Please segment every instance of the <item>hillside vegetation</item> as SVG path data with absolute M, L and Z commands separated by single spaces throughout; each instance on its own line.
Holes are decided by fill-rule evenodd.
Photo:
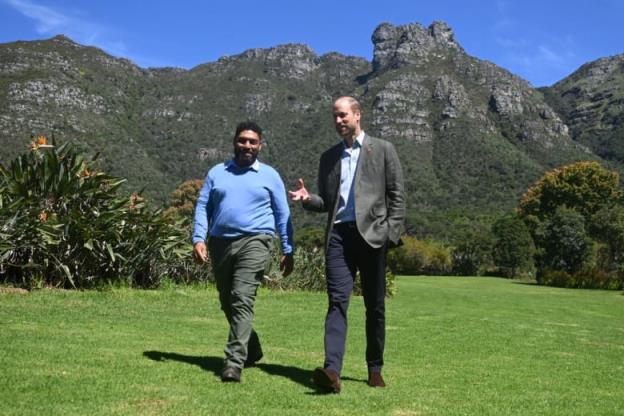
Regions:
M 202 178 L 210 165 L 229 157 L 232 150 L 232 135 L 237 122 L 251 117 L 265 128 L 267 141 L 260 158 L 278 168 L 289 187 L 301 176 L 314 187 L 319 154 L 337 140 L 329 114 L 332 101 L 343 93 L 357 96 L 363 104 L 365 131 L 395 143 L 406 172 L 409 230 L 420 237 L 448 238 L 457 228 L 492 222 L 494 217 L 513 208 L 522 192 L 547 170 L 573 161 L 607 159 L 620 170 L 621 116 L 622 57 L 613 57 L 598 70 L 591 66 L 548 89 L 536 90 L 526 81 L 493 64 L 467 55 L 446 23 L 434 22 L 428 28 L 416 23 L 399 26 L 383 23 L 372 33 L 373 61 L 332 53 L 318 56 L 306 45 L 288 44 L 266 49 L 253 49 L 187 70 L 172 68 L 139 68 L 128 60 L 111 57 L 99 49 L 82 46 L 63 36 L 41 41 L 0 44 L 0 154 L 3 164 L 20 154 L 31 137 L 45 135 L 59 143 L 71 142 L 91 155 L 100 152 L 101 169 L 129 180 L 125 186 L 131 191 L 143 190 L 150 199 L 166 204 L 173 189 L 185 180 Z M 294 210 L 297 227 L 322 223 L 319 217 Z M 580 109 L 596 107 L 591 117 Z M 597 73 L 608 74 L 597 80 Z

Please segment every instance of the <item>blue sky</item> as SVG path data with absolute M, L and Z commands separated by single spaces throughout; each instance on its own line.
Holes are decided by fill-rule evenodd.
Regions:
M 573 72 L 582 64 L 602 57 L 624 53 L 624 0 L 434 0 L 290 1 L 250 0 L 206 1 L 60 0 L 0 0 L 0 43 L 22 40 L 44 39 L 62 33 L 80 43 L 99 47 L 116 56 L 126 57 L 143 67 L 175 66 L 189 68 L 252 48 L 264 48 L 286 43 L 305 43 L 320 55 L 331 51 L 372 59 L 371 35 L 378 23 L 387 22 L 397 25 L 416 22 L 426 26 L 436 20 L 445 21 L 454 29 L 456 39 L 470 55 L 493 62 L 528 80 L 535 86 L 550 85 Z

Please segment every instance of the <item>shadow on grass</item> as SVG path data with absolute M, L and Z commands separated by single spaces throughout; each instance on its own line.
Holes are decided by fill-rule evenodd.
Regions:
M 540 286 L 536 281 L 526 280 L 512 280 L 511 284 L 516 284 L 534 286 Z
M 269 374 L 285 377 L 303 386 L 312 390 L 313 391 L 306 392 L 307 395 L 330 395 L 334 393 L 325 391 L 314 384 L 312 380 L 313 370 L 302 369 L 302 368 L 291 366 L 285 366 L 277 364 L 258 363 L 254 366 Z M 356 382 L 367 383 L 367 380 L 359 379 L 348 377 L 341 377 L 343 381 L 347 380 Z
M 312 371 L 293 366 L 286 366 L 278 364 L 258 363 L 254 366 L 269 374 L 287 378 L 303 386 L 314 389 L 315 387 L 312 381 Z
M 223 358 L 210 356 L 191 356 L 171 352 L 151 351 L 146 351 L 142 354 L 151 360 L 160 362 L 167 361 L 176 361 L 198 366 L 205 371 L 212 372 L 215 376 L 220 376 L 224 362 Z M 269 374 L 287 378 L 303 386 L 311 389 L 315 389 L 312 379 L 312 371 L 293 366 L 286 366 L 278 364 L 260 363 L 256 363 L 255 367 Z
M 177 361 L 197 366 L 206 371 L 214 373 L 216 376 L 220 376 L 224 362 L 223 358 L 210 356 L 192 356 L 169 352 L 153 351 L 146 351 L 142 354 L 148 358 L 155 361 Z

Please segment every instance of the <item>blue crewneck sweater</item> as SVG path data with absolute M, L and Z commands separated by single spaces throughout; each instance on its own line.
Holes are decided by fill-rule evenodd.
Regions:
M 257 161 L 249 167 L 240 168 L 231 160 L 215 166 L 209 170 L 198 198 L 194 218 L 193 244 L 205 240 L 207 236 L 231 238 L 259 234 L 279 235 L 283 254 L 290 254 L 294 251 L 293 230 L 285 187 L 277 171 L 270 166 Z

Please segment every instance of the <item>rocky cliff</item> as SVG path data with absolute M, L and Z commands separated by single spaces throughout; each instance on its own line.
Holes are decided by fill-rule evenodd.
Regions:
M 306 45 L 289 44 L 267 49 L 253 49 L 187 70 L 171 68 L 141 69 L 127 60 L 114 58 L 95 48 L 81 46 L 64 37 L 35 42 L 18 42 L 0 45 L 0 153 L 3 163 L 25 149 L 29 136 L 44 134 L 60 142 L 71 140 L 81 144 L 89 152 L 101 151 L 103 167 L 129 179 L 129 188 L 145 188 L 147 194 L 163 202 L 176 185 L 189 178 L 202 177 L 209 166 L 230 156 L 233 130 L 239 120 L 255 118 L 266 130 L 267 145 L 263 148 L 262 159 L 278 168 L 289 187 L 299 176 L 314 184 L 319 153 L 338 140 L 330 121 L 331 102 L 339 95 L 354 95 L 362 101 L 364 129 L 369 133 L 393 142 L 398 149 L 406 175 L 411 229 L 421 235 L 446 233 L 457 223 L 466 224 L 512 208 L 521 192 L 549 167 L 582 159 L 598 159 L 591 140 L 583 139 L 584 129 L 566 109 L 574 108 L 572 101 L 544 99 L 559 93 L 534 90 L 526 81 L 493 64 L 467 55 L 445 23 L 436 21 L 427 28 L 417 23 L 400 26 L 383 23 L 372 34 L 374 57 L 372 62 L 335 53 L 318 56 Z M 319 222 L 319 218 L 296 210 L 298 225 Z M 605 97 L 605 108 L 612 108 L 614 96 Z M 615 120 L 624 113 L 610 110 Z M 602 83 L 608 86 L 611 78 L 604 76 Z M 551 91 L 568 88 L 558 84 Z
M 624 54 L 600 59 L 586 64 L 569 76 L 549 88 L 543 89 L 547 101 L 560 114 L 570 129 L 570 135 L 576 141 L 585 145 L 601 157 L 613 162 L 618 165 L 624 161 Z

